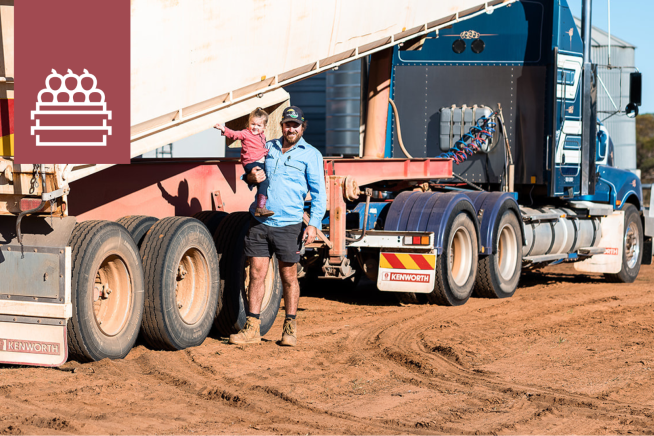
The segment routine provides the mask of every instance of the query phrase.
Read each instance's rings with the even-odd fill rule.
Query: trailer
[[[221,9],[211,3],[134,0],[132,4],[132,60],[131,165],[20,165],[12,162],[13,149],[3,148],[0,170],[0,363],[58,366],[70,356],[83,361],[125,357],[139,335],[155,349],[177,350],[201,344],[212,328],[224,336],[237,331],[245,324],[249,270],[243,247],[253,195],[241,179],[243,170],[237,159],[137,159],[144,153],[211,127],[216,122],[235,122],[258,106],[272,113],[266,137],[280,137],[279,116],[290,100],[283,86],[360,58],[369,61],[364,143],[359,158],[324,157],[328,209],[315,241],[308,241],[297,275],[351,285],[363,274],[376,282],[380,291],[394,292],[402,302],[462,305],[474,294],[491,299],[513,296],[523,269],[570,261],[580,270],[605,273],[612,281],[633,282],[642,263],[652,262],[652,219],[643,204],[640,180],[634,174],[611,167],[611,140],[594,115],[594,70],[565,1],[517,0],[434,2],[419,0],[378,8],[375,2],[356,2],[346,12],[333,4],[302,4],[292,21],[281,2],[257,2],[267,15],[252,15],[235,30],[225,25],[224,14],[235,15],[244,5]],[[270,330],[280,306],[282,289],[275,257],[271,258],[261,315],[261,334]],[[255,40],[262,45],[263,59],[226,69],[213,54],[219,47],[227,58]],[[0,6],[5,47],[5,31],[14,7]],[[305,43],[288,51],[280,41],[297,40],[299,34]],[[2,117],[14,117],[2,106]],[[312,212],[306,203],[305,223]],[[189,67],[172,69],[171,62]]]

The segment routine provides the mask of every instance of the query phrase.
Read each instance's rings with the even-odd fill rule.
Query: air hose
[[[454,163],[459,164],[468,159],[469,157],[478,152],[484,147],[488,145],[488,141],[492,141],[492,136],[495,131],[496,123],[493,121],[499,112],[494,112],[489,116],[484,116],[479,119],[474,126],[471,127],[468,133],[463,134],[461,138],[457,140],[451,150],[438,156],[440,158],[449,158],[453,159]]]
[[[479,119],[474,126],[455,143],[451,151],[442,154],[437,157],[442,158],[449,158],[453,159],[454,163],[459,164],[466,160],[487,145],[489,140],[492,140],[492,136],[495,131],[496,124],[494,120],[498,113],[497,111],[488,116],[484,116]],[[412,155],[408,152],[404,145],[401,132],[401,128],[398,110],[393,100],[389,98],[389,103],[391,104],[395,118],[398,142],[401,149],[407,158],[412,159]]]
[[[397,108],[393,100],[389,98],[389,102],[391,105],[395,116],[397,131],[397,135],[399,144],[401,149],[406,156],[407,158],[411,159],[413,158],[406,149],[403,142],[402,138],[401,131],[399,116]]]

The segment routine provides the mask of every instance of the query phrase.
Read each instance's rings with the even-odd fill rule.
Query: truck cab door
[[[554,110],[555,118],[555,150],[554,173],[552,179],[552,196],[565,197],[572,197],[580,194],[581,178],[581,158],[582,136],[581,103],[581,81],[583,61],[581,53],[566,52],[557,54],[556,95],[556,106]]]

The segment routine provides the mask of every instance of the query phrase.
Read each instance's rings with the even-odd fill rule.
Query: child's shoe
[[[266,208],[267,197],[266,196],[262,194],[258,194],[257,199],[257,206],[255,210],[255,216],[260,217],[266,217],[274,215],[274,212],[271,211]]]

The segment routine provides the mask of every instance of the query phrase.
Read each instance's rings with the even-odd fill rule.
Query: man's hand
[[[303,237],[302,240],[304,243],[313,243],[317,235],[317,228],[313,226],[308,226],[304,231]]]
[[[225,126],[219,123],[216,123],[213,127],[219,130],[224,134],[225,130]]]
[[[248,175],[247,173],[246,179],[247,183],[251,185],[258,184],[262,182],[266,179],[266,175],[264,170],[259,167],[256,167],[252,169],[252,170]]]

